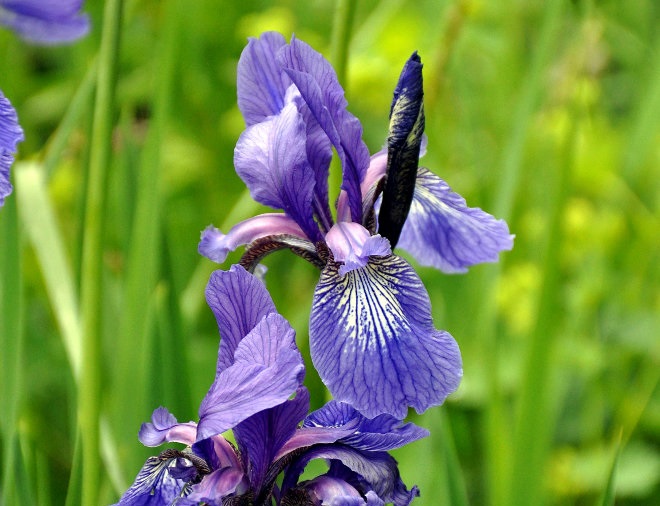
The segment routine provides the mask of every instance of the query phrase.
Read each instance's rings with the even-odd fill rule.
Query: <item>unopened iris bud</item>
[[[379,217],[379,234],[389,239],[392,249],[396,246],[411,205],[414,193],[421,145],[425,122],[423,104],[423,85],[421,60],[416,52],[409,58],[402,71],[394,95],[390,113],[389,135],[387,141],[387,158],[386,180]]]

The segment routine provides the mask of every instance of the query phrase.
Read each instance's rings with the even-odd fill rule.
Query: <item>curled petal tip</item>
[[[178,423],[177,419],[164,407],[160,407],[153,411],[151,422],[142,424],[138,436],[139,440],[146,446],[151,447],[158,446],[166,442],[177,442],[190,445],[195,441],[196,431],[196,425],[194,422],[182,423]]]
[[[226,235],[212,225],[209,225],[201,234],[201,238],[198,247],[198,252],[203,256],[215,262],[220,263],[224,262],[228,254],[232,249],[227,246],[226,241]]]

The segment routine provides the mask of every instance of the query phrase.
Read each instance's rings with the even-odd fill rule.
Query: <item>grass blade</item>
[[[15,166],[16,194],[21,222],[39,261],[49,300],[58,326],[74,377],[79,378],[81,363],[81,332],[78,302],[72,270],[67,258],[63,239],[56,220],[55,213],[50,201],[45,184],[45,174],[42,166],[34,163],[20,163]]]

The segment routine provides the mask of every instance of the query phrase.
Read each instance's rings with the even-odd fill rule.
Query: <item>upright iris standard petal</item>
[[[234,362],[236,349],[241,340],[256,327],[259,322],[270,313],[276,312],[275,306],[263,283],[240,266],[235,265],[228,271],[215,271],[211,276],[205,292],[207,302],[214,314],[217,322],[221,337],[217,364],[216,377]]]
[[[264,121],[269,117],[278,115],[285,106],[291,94],[291,80],[276,61],[276,53],[287,43],[282,35],[274,32],[266,32],[258,39],[251,39],[241,55],[238,66],[238,105],[248,126]],[[303,99],[295,101],[303,118],[306,130],[306,143],[307,159],[315,174],[314,203],[314,212],[323,228],[327,230],[330,226],[332,219],[328,203],[328,189],[327,185],[328,173],[332,152],[330,141]]]
[[[280,48],[287,43],[281,34],[274,32],[265,32],[258,39],[250,38],[248,44],[242,53],[238,63],[237,72],[237,84],[238,106],[248,126],[264,121],[268,117],[278,114],[284,106],[286,90],[291,85],[291,80],[281,69],[276,60],[276,55]]]
[[[286,320],[278,313],[271,313],[260,321],[254,329],[239,342],[234,355],[234,362],[217,376],[199,409],[200,420],[197,432],[197,441],[205,439],[229,430],[248,417],[286,401],[298,388],[304,374],[304,367],[302,358],[295,346],[295,333]]]
[[[312,241],[316,242],[323,239],[313,218],[313,206],[315,176],[314,171],[307,161],[306,138],[306,127],[295,103],[288,103],[279,114],[247,128],[240,137],[235,150],[234,161],[237,174],[243,179],[255,200],[265,205],[282,210],[295,221]]]
[[[6,98],[0,90],[0,206],[4,205],[4,199],[12,192],[12,187],[9,177],[9,170],[14,160],[14,155],[17,149],[17,144],[24,139],[23,132],[19,124],[16,112],[7,98]]]
[[[283,47],[278,54],[278,62],[297,87],[314,117],[334,146],[342,163],[343,175],[342,187],[347,193],[353,221],[360,223],[362,219],[362,204],[360,192],[360,184],[369,165],[369,154],[368,149],[362,139],[362,127],[358,119],[347,111],[347,104],[343,90],[331,65],[322,55],[300,40],[294,38],[289,45]]]
[[[420,167],[414,197],[408,219],[402,231],[399,246],[413,255],[420,264],[435,267],[449,273],[459,273],[466,272],[468,267],[481,262],[497,262],[500,251],[512,249],[513,238],[505,221],[496,219],[479,208],[469,208],[462,197],[454,192],[443,180],[424,168]]]
[[[446,332],[436,330],[433,325],[428,295],[420,279],[409,264],[395,255],[386,257],[372,257],[365,267],[349,272],[341,277],[337,263],[329,263],[323,271],[315,291],[310,322],[310,348],[313,361],[323,381],[337,400],[349,403],[370,419],[386,412],[400,420],[406,417],[409,405],[420,413],[432,406],[441,404],[447,396],[457,388],[462,375],[461,356],[455,340]]]
[[[12,29],[25,40],[36,44],[51,45],[71,42],[87,34],[90,26],[88,15],[80,12],[84,1],[80,0],[0,0],[0,23]]]
[[[418,54],[414,53],[405,65],[394,93],[394,98],[391,106],[389,132],[387,143],[388,149],[387,174],[379,217],[379,233],[384,237],[388,238],[393,249],[397,244],[401,230],[406,220],[413,197],[419,157],[425,123],[423,105],[422,65]]]

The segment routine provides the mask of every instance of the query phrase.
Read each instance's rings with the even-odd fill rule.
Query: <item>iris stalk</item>
[[[115,87],[123,5],[123,0],[107,0],[104,11],[94,114],[91,137],[91,151],[85,211],[82,263],[81,308],[83,325],[82,362],[81,378],[79,383],[78,416],[82,447],[82,505],[97,505],[101,466],[99,445],[100,447],[101,356],[102,272],[103,250],[102,246],[105,223],[105,209],[107,178],[111,152]]]
[[[335,13],[332,37],[332,49],[331,57],[339,82],[347,83],[346,73],[348,58],[348,51],[355,14],[357,0],[338,0]]]

